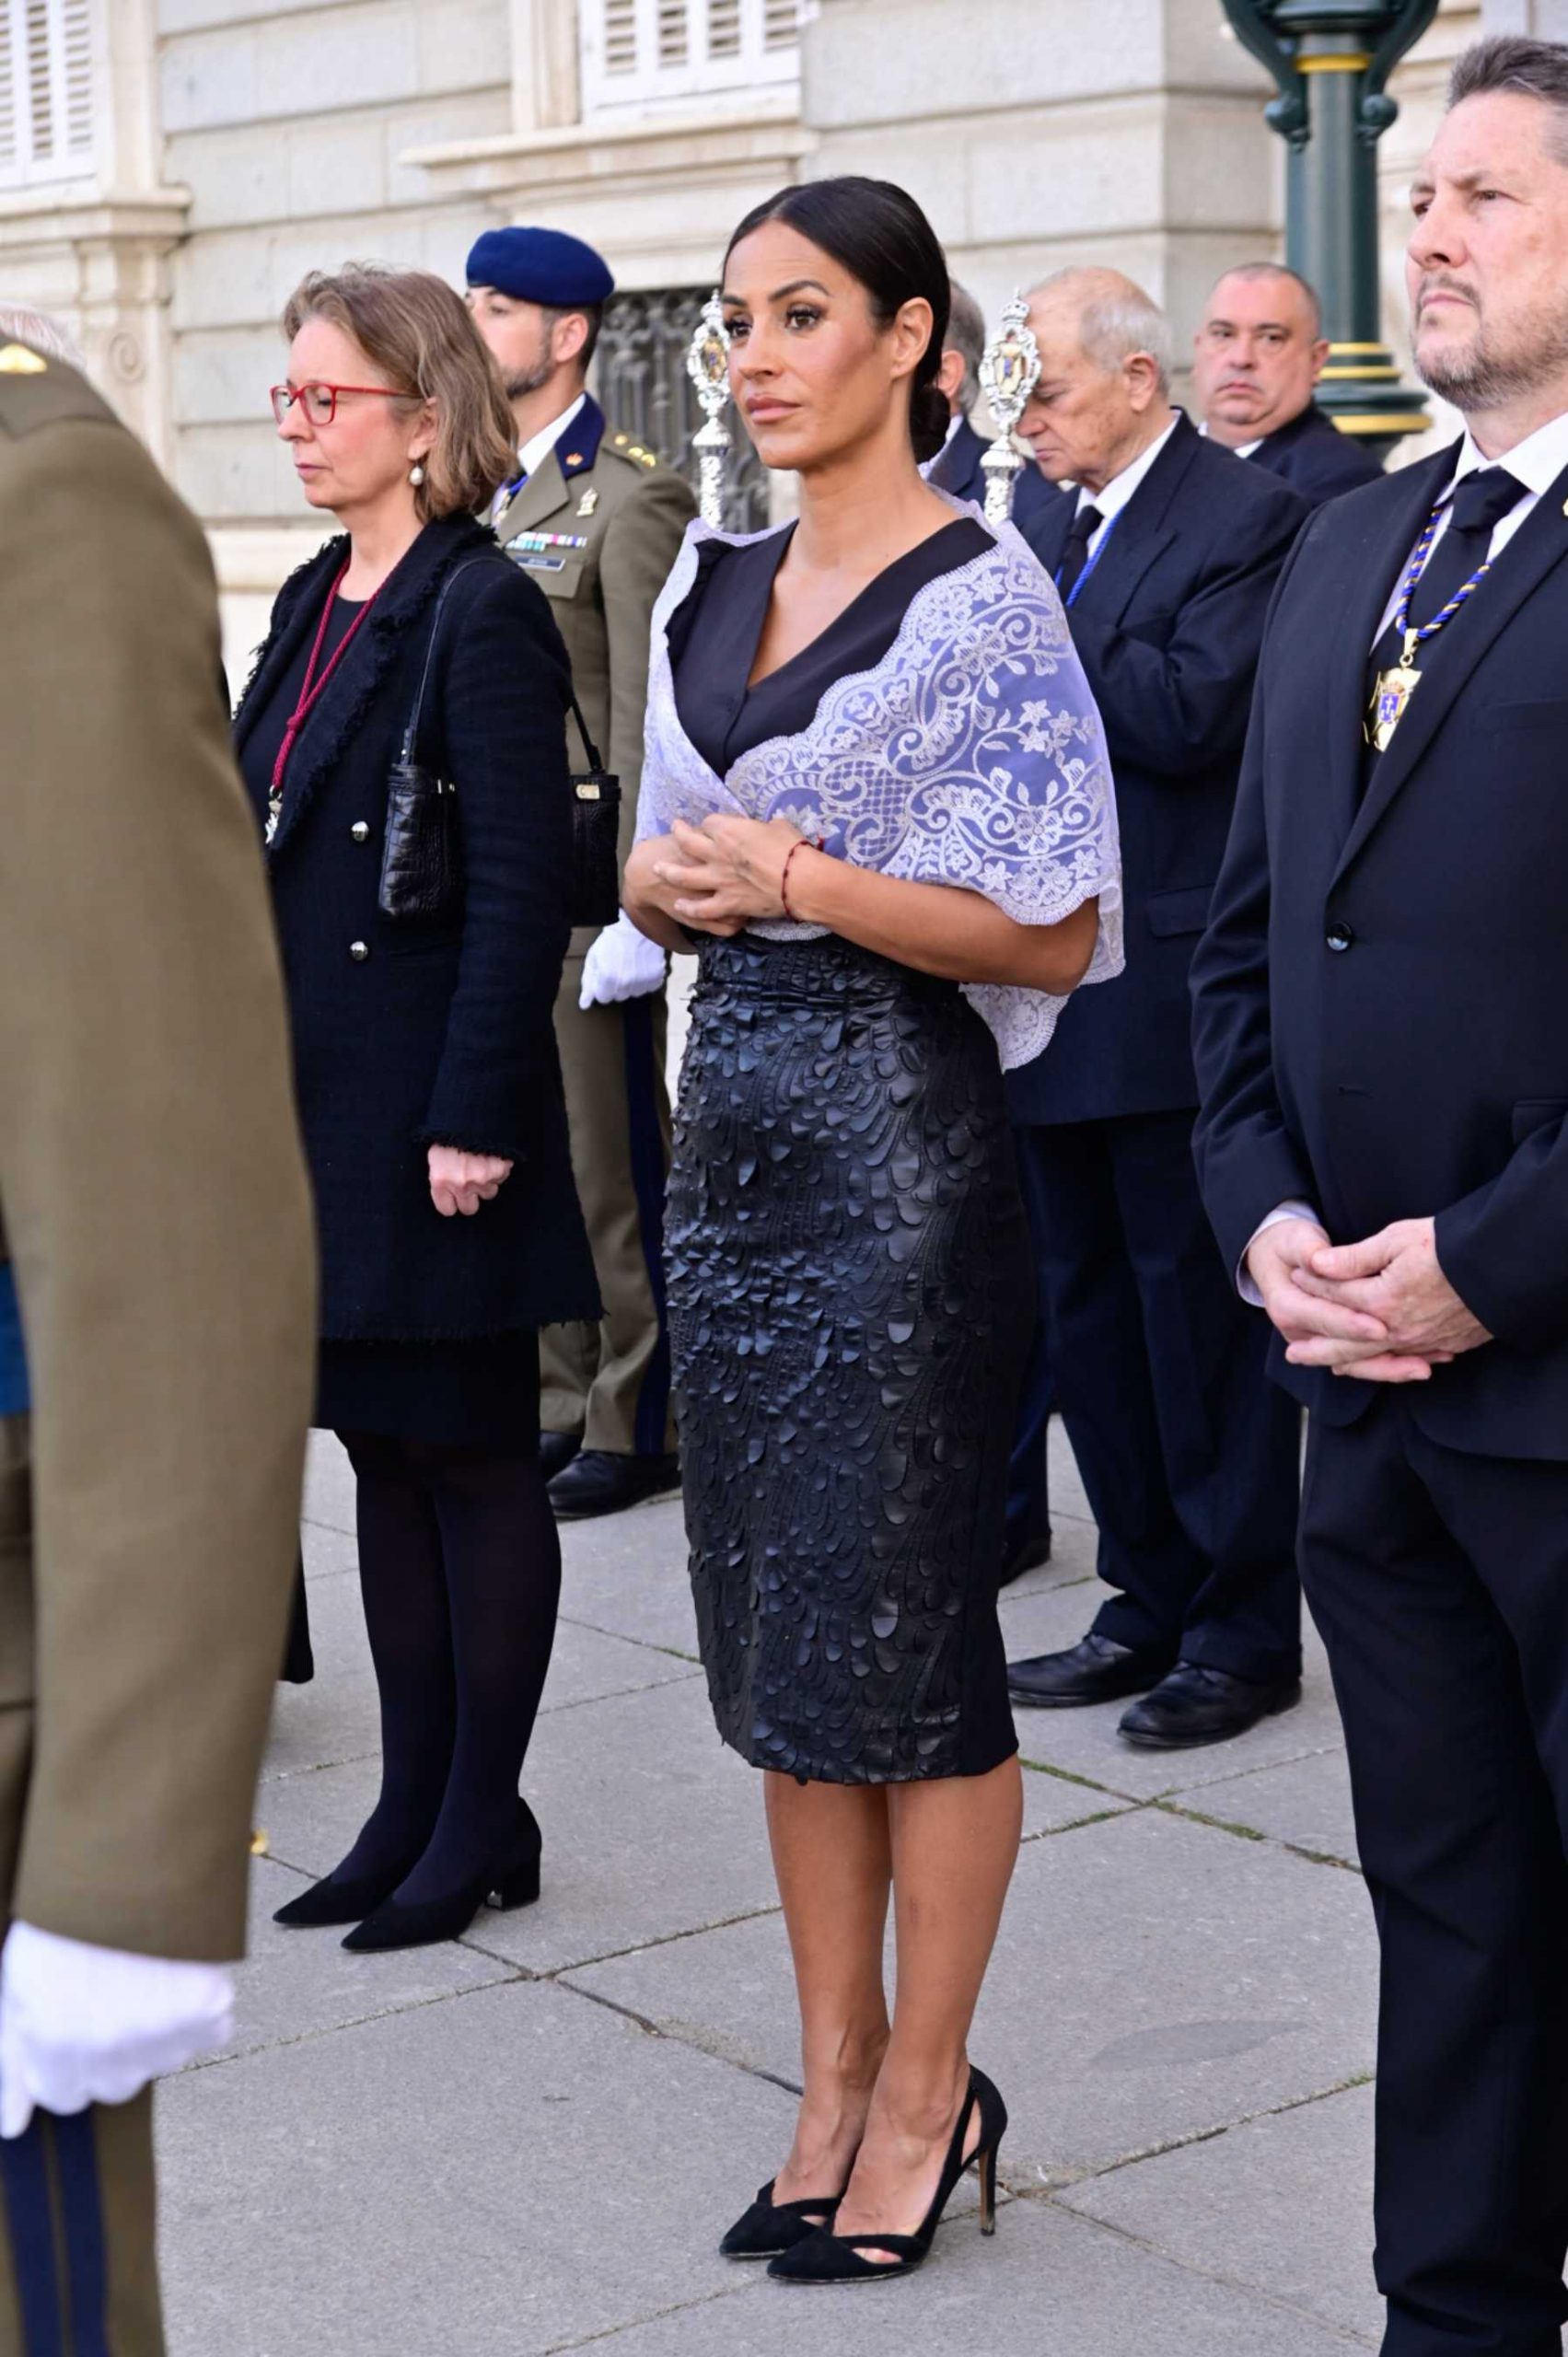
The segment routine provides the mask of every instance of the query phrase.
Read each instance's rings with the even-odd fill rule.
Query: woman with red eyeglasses
[[[458,1936],[487,1897],[521,1904],[539,1894],[540,1832],[517,1785],[550,1657],[560,1584],[560,1550],[537,1465],[539,1326],[598,1316],[593,1269],[572,1177],[552,1012],[568,938],[572,842],[565,735],[567,658],[543,596],[473,519],[514,466],[511,412],[487,353],[459,296],[427,273],[354,269],[306,279],[286,308],[287,372],[272,402],[306,499],[341,528],[284,586],[236,721],[237,749],[267,851],[291,1003],[297,1091],[315,1191],[323,1271],[317,1423],[338,1433],[354,1467],[361,1587],[381,1702],[382,1783],[375,1806],[343,1860],[278,1913],[290,1925],[355,1924],[344,1945],[368,1950]],[[437,906],[413,916],[382,877],[389,781],[418,701],[420,764],[455,790],[459,876]]]

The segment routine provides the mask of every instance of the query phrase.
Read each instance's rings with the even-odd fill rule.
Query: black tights
[[[379,1689],[383,1781],[378,1801],[339,1873],[373,1878],[401,1871],[397,1898],[409,1904],[445,1897],[499,1861],[517,1820],[518,1781],[550,1663],[561,1584],[561,1547],[535,1459],[349,1431],[339,1433],[356,1473],[359,1562],[366,1627]]]

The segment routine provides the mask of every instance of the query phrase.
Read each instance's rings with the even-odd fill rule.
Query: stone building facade
[[[100,379],[210,527],[226,594],[231,660],[241,664],[279,578],[315,538],[272,431],[265,389],[279,371],[278,310],[303,271],[355,256],[423,265],[458,279],[469,243],[496,222],[546,219],[603,248],[624,293],[604,348],[604,397],[618,418],[678,457],[691,426],[678,354],[693,306],[712,285],[727,229],[747,206],[792,177],[853,169],[900,179],[924,203],[960,273],[989,307],[1048,269],[1075,260],[1111,260],[1135,273],[1188,329],[1208,282],[1226,261],[1277,247],[1283,157],[1260,121],[1264,81],[1211,0],[1031,0],[1028,7],[952,0],[0,0],[0,296],[58,310],[77,332]],[[1390,338],[1400,343],[1400,192],[1434,119],[1448,57],[1482,29],[1568,33],[1568,0],[1449,0],[1395,83],[1405,111],[1383,145]]]

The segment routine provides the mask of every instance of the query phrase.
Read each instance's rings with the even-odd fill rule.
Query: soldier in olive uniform
[[[575,689],[597,749],[621,783],[621,862],[634,836],[653,605],[672,566],[695,505],[686,481],[626,433],[611,432],[585,384],[612,275],[600,257],[582,241],[552,229],[516,227],[486,232],[472,248],[466,266],[474,317],[502,371],[518,425],[519,472],[498,497],[494,523],[503,546],[544,588],[568,648]],[[673,1485],[676,1478],[662,1259],[662,1209],[669,1151],[664,956],[622,918],[615,926],[574,933],[556,1010],[574,1163],[605,1311],[598,1327],[554,1327],[542,1339],[541,1457],[557,1514],[574,1517],[614,1511]],[[574,726],[574,761],[587,765]]]
[[[284,1638],[313,1371],[314,1279],[308,1190],[294,1121],[282,986],[255,834],[227,748],[214,581],[203,536],[140,446],[72,367],[0,332],[0,1899],[9,1926],[0,1961],[0,2354],[157,2357],[163,2346],[154,2254],[150,2078],[222,2043],[233,1991],[218,1965],[241,1950],[253,1789]]]

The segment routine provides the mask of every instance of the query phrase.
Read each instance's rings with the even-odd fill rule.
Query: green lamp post
[[[1421,391],[1406,384],[1380,335],[1376,146],[1398,111],[1385,87],[1392,69],[1435,17],[1439,0],[1221,0],[1238,38],[1272,75],[1280,94],[1266,109],[1266,120],[1288,143],[1286,242],[1288,262],[1318,290],[1330,349],[1318,397],[1340,427],[1384,456],[1400,435],[1422,432],[1429,423]]]

